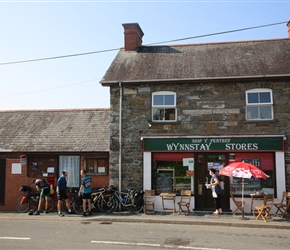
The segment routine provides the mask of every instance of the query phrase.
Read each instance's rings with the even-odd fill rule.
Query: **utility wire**
[[[75,85],[91,82],[99,80],[100,79],[91,79],[93,80],[89,80],[76,83],[64,85],[56,87],[39,90],[36,90],[25,92],[14,94],[0,96],[0,98],[4,97],[19,96],[17,95],[29,94],[33,93],[46,91],[51,90],[67,87],[74,85]]]
[[[278,25],[283,24],[288,22],[287,20],[286,22],[282,22],[270,24],[257,26],[252,27],[244,28],[228,31],[213,33],[202,35],[192,37],[184,38],[173,40],[166,41],[157,43],[147,44],[150,45],[151,45],[163,43],[169,43],[173,42],[186,40],[200,38],[205,37],[218,35],[230,33],[243,31],[248,30],[254,29],[267,27],[270,26]]]
[[[199,38],[217,35],[225,34],[230,33],[237,32],[254,29],[267,27],[277,25],[284,24],[288,22],[289,21],[283,21],[285,22],[281,22],[263,25],[245,28],[227,31],[214,33],[184,38],[166,41],[153,43],[145,45],[144,46],[159,44],[176,42],[177,41],[181,41]],[[4,65],[15,64],[26,63],[39,61],[52,60],[66,58],[70,57],[83,56],[93,54],[115,51],[119,50],[120,48],[117,49],[112,49],[90,52],[75,54],[59,56],[43,58],[26,60],[1,63],[0,62],[0,66]]]
[[[44,58],[35,59],[19,61],[10,62],[4,63],[0,63],[0,67],[2,65],[15,64],[24,63],[40,61],[49,60],[59,59],[63,58],[72,57],[88,55],[92,54],[108,52],[119,50],[120,49],[107,49],[109,50],[104,50],[100,51],[90,52],[75,54],[59,56]]]

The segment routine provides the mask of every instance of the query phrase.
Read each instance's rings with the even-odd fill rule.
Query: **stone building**
[[[157,195],[163,192],[179,193],[181,189],[192,189],[192,208],[198,210],[206,210],[214,208],[211,193],[204,184],[209,181],[208,169],[213,168],[217,170],[234,161],[247,161],[260,168],[270,176],[267,180],[245,179],[246,212],[250,212],[249,194],[257,190],[274,195],[279,201],[283,191],[290,191],[290,153],[289,148],[290,120],[290,22],[288,22],[288,38],[265,40],[211,43],[179,45],[142,46],[143,31],[137,23],[123,24],[124,29],[125,43],[108,69],[100,83],[106,87],[110,87],[110,125],[111,146],[110,155],[110,182],[122,189],[132,188],[147,189],[155,189]],[[232,210],[232,205],[229,194],[230,189],[237,196],[241,196],[241,179],[221,176],[221,182],[224,194],[222,200],[224,210]],[[156,196],[156,210],[161,209],[160,197]]]

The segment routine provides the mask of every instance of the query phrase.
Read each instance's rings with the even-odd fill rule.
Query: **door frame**
[[[194,192],[195,196],[195,210],[210,211],[214,209],[214,204],[212,196],[212,190],[205,187],[206,180],[210,183],[210,177],[208,169],[209,169],[208,162],[210,157],[215,155],[220,156],[224,156],[223,163],[225,167],[229,161],[229,153],[221,152],[212,152],[208,153],[195,153],[195,164],[194,168],[195,176],[195,183],[196,183]],[[230,209],[229,181],[229,177],[224,176],[220,176],[220,181],[223,182],[223,188],[221,202],[223,211],[229,211]],[[219,162],[219,160],[216,161]]]
[[[6,175],[6,160],[4,159],[0,159],[0,204],[4,204],[5,202],[5,191]]]

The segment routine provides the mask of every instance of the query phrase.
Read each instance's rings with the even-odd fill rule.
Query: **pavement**
[[[108,214],[96,212],[91,216],[82,217],[82,215],[74,214],[67,214],[63,217],[58,216],[57,212],[52,212],[48,214],[41,213],[40,215],[28,215],[28,213],[24,213],[0,211],[0,220],[7,220],[11,219],[16,220],[63,220],[78,221],[82,223],[88,223],[92,221],[104,224],[110,224],[114,222],[139,223],[149,223],[172,224],[197,225],[225,226],[259,228],[259,227],[281,229],[290,229],[290,217],[280,218],[275,216],[272,220],[265,222],[262,219],[258,220],[251,214],[246,214],[244,217],[240,214],[234,216],[230,213],[226,213],[219,215],[213,215],[211,212],[197,211],[192,212],[188,215],[173,213],[166,213],[156,212],[153,214],[143,214],[145,213],[132,214],[128,212],[116,212]]]

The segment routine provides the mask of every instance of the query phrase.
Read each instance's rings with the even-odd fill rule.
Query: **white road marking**
[[[135,243],[125,242],[107,241],[91,241],[91,243],[102,244],[122,245],[127,245],[144,246],[154,247],[167,248],[172,248],[173,246],[167,245],[154,244],[142,243]],[[178,249],[182,249],[199,250],[226,250],[228,249],[207,248],[199,247],[181,246],[174,246],[174,247]]]
[[[30,240],[31,238],[17,237],[0,237],[0,239],[16,240]]]
[[[91,241],[92,243],[103,244],[108,244],[123,245],[127,245],[146,246],[159,247],[162,245],[158,244],[154,244],[140,243],[136,243],[122,242],[106,241]]]

